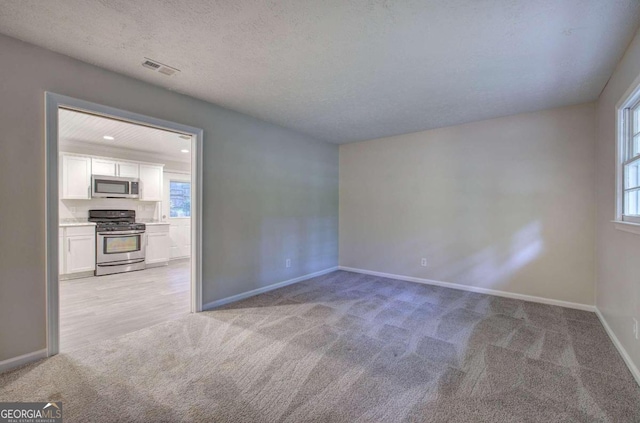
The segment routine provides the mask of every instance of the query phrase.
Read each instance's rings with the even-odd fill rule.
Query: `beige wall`
[[[595,105],[585,104],[576,106],[519,115],[340,146],[340,202],[339,261],[342,266],[447,282],[585,304],[594,304],[594,201]],[[421,267],[420,259],[427,258],[427,267]]]
[[[611,222],[615,216],[615,164],[616,160],[615,117],[615,105],[640,74],[640,35],[636,35],[598,101],[597,114],[596,185],[597,215],[597,280],[596,305],[637,367],[640,367],[640,341],[635,340],[632,331],[634,317],[640,320],[640,235],[616,230]]]
[[[338,197],[338,147],[259,120],[98,68],[0,35],[0,182],[0,361],[45,348],[45,255],[44,92],[49,91],[204,129],[203,236],[203,295],[205,303],[331,267],[337,264]],[[292,258],[292,268],[284,268],[285,258]]]

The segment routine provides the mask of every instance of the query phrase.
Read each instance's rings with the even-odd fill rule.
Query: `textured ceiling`
[[[0,32],[8,35],[131,76],[333,142],[348,142],[415,131],[589,101],[597,98],[637,28],[640,17],[640,2],[636,0],[294,0],[273,1],[251,0],[102,0],[0,0]],[[182,70],[170,78],[140,66],[146,56]]]
[[[178,162],[190,163],[190,155],[182,152],[182,148],[190,151],[191,141],[180,138],[181,134],[93,115],[64,109],[59,109],[59,135],[60,145],[63,150],[66,145],[76,146],[81,145],[97,145],[112,149],[124,150],[149,154],[151,161],[158,157]],[[103,136],[112,136],[114,140],[105,140]]]

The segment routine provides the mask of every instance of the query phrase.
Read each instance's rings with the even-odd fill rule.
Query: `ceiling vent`
[[[181,71],[180,70],[153,60],[145,57],[145,61],[142,64],[142,66],[152,70],[163,74],[169,76],[171,76]]]

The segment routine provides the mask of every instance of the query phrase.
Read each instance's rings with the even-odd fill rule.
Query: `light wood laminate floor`
[[[97,277],[60,281],[60,351],[65,352],[99,341],[113,338],[163,322],[184,316],[190,312],[190,259],[171,261],[168,266],[159,267],[133,272]]]

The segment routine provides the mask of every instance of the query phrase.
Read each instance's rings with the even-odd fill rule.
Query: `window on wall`
[[[170,181],[170,218],[191,217],[191,182],[175,181]]]
[[[637,103],[630,107],[623,109],[623,124],[622,133],[623,141],[621,147],[623,153],[622,162],[622,210],[623,220],[640,222],[640,104]]]
[[[616,108],[617,116],[617,136],[618,140],[617,151],[617,160],[618,164],[617,175],[617,196],[616,219],[633,223],[640,223],[640,78],[632,86],[618,104]]]

